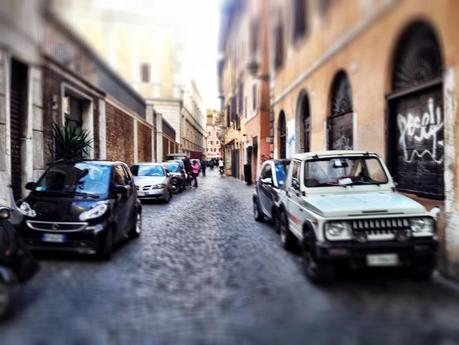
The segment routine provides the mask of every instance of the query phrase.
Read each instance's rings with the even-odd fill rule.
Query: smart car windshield
[[[147,177],[157,176],[162,177],[160,176],[165,176],[165,172],[162,166],[158,165],[134,165],[131,170],[134,176],[149,176]]]
[[[82,162],[74,164],[64,163],[55,164],[48,169],[38,182],[34,190],[36,192],[50,193],[67,194],[71,194],[77,196],[101,197],[107,194],[109,189],[111,173],[111,166]]]
[[[304,182],[307,187],[345,186],[354,185],[376,185],[388,183],[388,178],[383,168],[379,159],[375,157],[368,157],[360,156],[358,157],[341,157],[323,158],[306,161],[305,166]]]

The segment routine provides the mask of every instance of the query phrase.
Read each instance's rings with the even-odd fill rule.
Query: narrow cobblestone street
[[[0,325],[1,345],[18,344],[279,344],[456,344],[459,340],[459,294],[436,282],[421,284],[402,278],[339,279],[332,287],[322,288],[310,284],[302,274],[299,258],[282,249],[277,235],[268,224],[259,224],[254,221],[251,212],[251,188],[229,177],[220,177],[215,171],[200,179],[199,188],[175,196],[170,204],[144,204],[144,231],[141,238],[127,243],[116,251],[110,264],[80,257],[41,258],[42,269],[35,279],[18,291],[17,310],[12,320]]]

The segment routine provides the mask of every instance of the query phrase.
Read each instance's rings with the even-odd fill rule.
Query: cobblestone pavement
[[[220,177],[214,172],[201,179],[199,188],[175,196],[169,205],[151,204],[144,206],[144,232],[141,238],[120,246],[109,264],[82,257],[46,258],[42,260],[42,270],[31,282],[17,291],[18,307],[14,318],[0,325],[0,344],[171,344],[379,344],[459,344],[459,293],[436,282],[419,284],[400,277],[342,278],[331,287],[321,288],[312,285],[304,278],[298,257],[281,249],[278,237],[268,224],[258,224],[253,220],[251,212],[251,188],[229,177]]]

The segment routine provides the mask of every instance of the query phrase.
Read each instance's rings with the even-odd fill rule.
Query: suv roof
[[[296,159],[303,160],[311,158],[323,158],[335,156],[339,156],[360,155],[374,155],[379,157],[379,155],[373,152],[364,151],[350,150],[331,150],[327,151],[316,151],[298,154],[295,154],[292,158]]]

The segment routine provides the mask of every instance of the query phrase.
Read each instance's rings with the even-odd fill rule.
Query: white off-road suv
[[[341,264],[354,267],[406,266],[416,278],[425,280],[429,279],[435,267],[437,244],[435,232],[438,209],[434,209],[429,212],[420,204],[396,191],[396,186],[385,164],[377,154],[357,151],[328,151],[304,153],[294,156],[291,162],[285,184],[285,193],[281,195],[279,228],[283,245],[288,250],[299,244],[302,251],[305,273],[314,282],[329,282],[333,277],[337,266]]]

